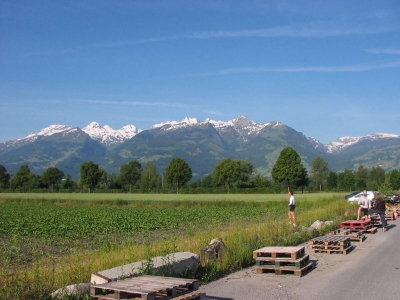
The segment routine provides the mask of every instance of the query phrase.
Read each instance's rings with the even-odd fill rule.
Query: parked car
[[[391,198],[391,200],[389,201],[396,202],[400,202],[400,194],[394,194]]]
[[[346,201],[347,200],[352,197],[360,193],[360,191],[356,191],[350,194],[346,195],[345,196]]]
[[[353,196],[348,198],[347,201],[354,203],[354,202],[358,202],[359,198],[363,195],[363,191]],[[377,191],[367,191],[367,198],[370,200],[374,199],[377,193]]]

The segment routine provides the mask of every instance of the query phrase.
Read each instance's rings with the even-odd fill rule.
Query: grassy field
[[[299,227],[295,228],[288,225],[287,213],[288,207],[288,196],[284,194],[278,195],[246,195],[240,194],[218,195],[80,194],[0,194],[0,295],[6,295],[6,299],[47,299],[49,293],[59,288],[73,283],[88,282],[91,274],[98,271],[141,260],[178,251],[187,251],[199,254],[201,249],[206,246],[211,239],[221,236],[227,247],[226,256],[220,261],[211,262],[191,275],[203,282],[213,280],[222,275],[252,264],[252,251],[267,246],[277,246],[294,245],[308,240],[321,232],[308,233],[300,229],[304,226],[308,227],[316,220],[331,220],[335,223],[327,231],[338,226],[340,221],[355,213],[355,209],[343,199],[343,194],[297,194],[296,212]]]
[[[86,193],[4,193],[0,193],[0,200],[8,199],[55,200],[72,200],[95,201],[114,201],[118,200],[135,201],[252,201],[250,202],[258,201],[288,201],[288,195],[284,194],[140,194],[132,194],[126,193],[126,194]],[[340,198],[344,199],[345,193],[297,193],[295,195],[296,199],[313,199],[328,198],[330,197],[336,199]]]

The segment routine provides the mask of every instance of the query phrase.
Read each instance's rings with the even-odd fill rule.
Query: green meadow
[[[338,227],[340,221],[355,215],[355,209],[344,200],[344,194],[334,193],[296,194],[296,212],[298,227],[294,228],[287,223],[288,196],[284,194],[221,194],[199,195],[177,194],[11,194],[0,194],[0,294],[13,299],[48,299],[49,294],[59,288],[71,284],[90,281],[90,275],[98,271],[157,256],[179,251],[187,251],[199,254],[212,238],[221,237],[225,243],[227,250],[221,260],[211,262],[188,275],[205,283],[228,273],[253,264],[252,251],[267,246],[286,246],[302,243],[323,232],[307,233],[302,227],[308,227],[316,220],[331,220],[335,222],[331,227],[322,229],[327,231]]]

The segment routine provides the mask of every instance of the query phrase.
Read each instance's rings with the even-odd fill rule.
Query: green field
[[[72,200],[95,201],[133,200],[134,201],[258,201],[274,201],[278,200],[287,201],[289,197],[285,194],[145,194],[139,193],[127,194],[117,193],[113,194],[101,193],[44,193],[0,193],[0,201],[3,199],[25,199],[38,200],[42,199],[51,200]],[[327,198],[331,197],[336,199],[341,197],[343,200],[346,193],[297,193],[295,195],[296,199],[314,199]]]
[[[289,227],[287,218],[288,196],[284,194],[261,195],[226,194],[222,195],[108,194],[31,194],[0,194],[0,294],[5,294],[14,299],[24,299],[29,298],[44,299],[49,292],[65,285],[88,281],[91,273],[132,262],[177,251],[187,251],[198,253],[213,238],[222,237],[228,248],[226,260],[213,263],[192,275],[204,282],[214,279],[230,270],[239,269],[252,263],[252,250],[270,245],[293,245],[305,241],[317,233],[302,232],[300,226],[309,226],[316,220],[334,220],[334,227],[353,209],[343,198],[343,194],[296,194],[297,204],[296,212],[300,228]],[[7,281],[12,285],[1,285]],[[298,230],[301,234],[293,234]]]

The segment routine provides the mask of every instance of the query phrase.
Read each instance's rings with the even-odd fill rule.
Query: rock
[[[217,259],[221,259],[222,256],[225,249],[226,248],[224,243],[221,238],[215,238],[210,241],[209,245],[202,249],[201,252],[200,256],[200,260],[203,266],[205,265],[207,261]]]
[[[91,275],[91,283],[101,284],[108,282],[140,275],[144,273],[150,273],[153,275],[161,275],[168,276],[179,275],[189,271],[195,271],[199,264],[199,255],[189,252],[176,252],[164,256],[154,257],[149,261],[145,260],[101,271]]]
[[[69,285],[63,288],[61,288],[51,294],[52,299],[64,299],[69,296],[82,297],[86,294],[90,294],[90,288],[91,284],[89,283],[79,283],[81,284],[77,284]]]
[[[324,226],[324,222],[319,220],[315,221],[310,227],[316,229],[320,229]]]

